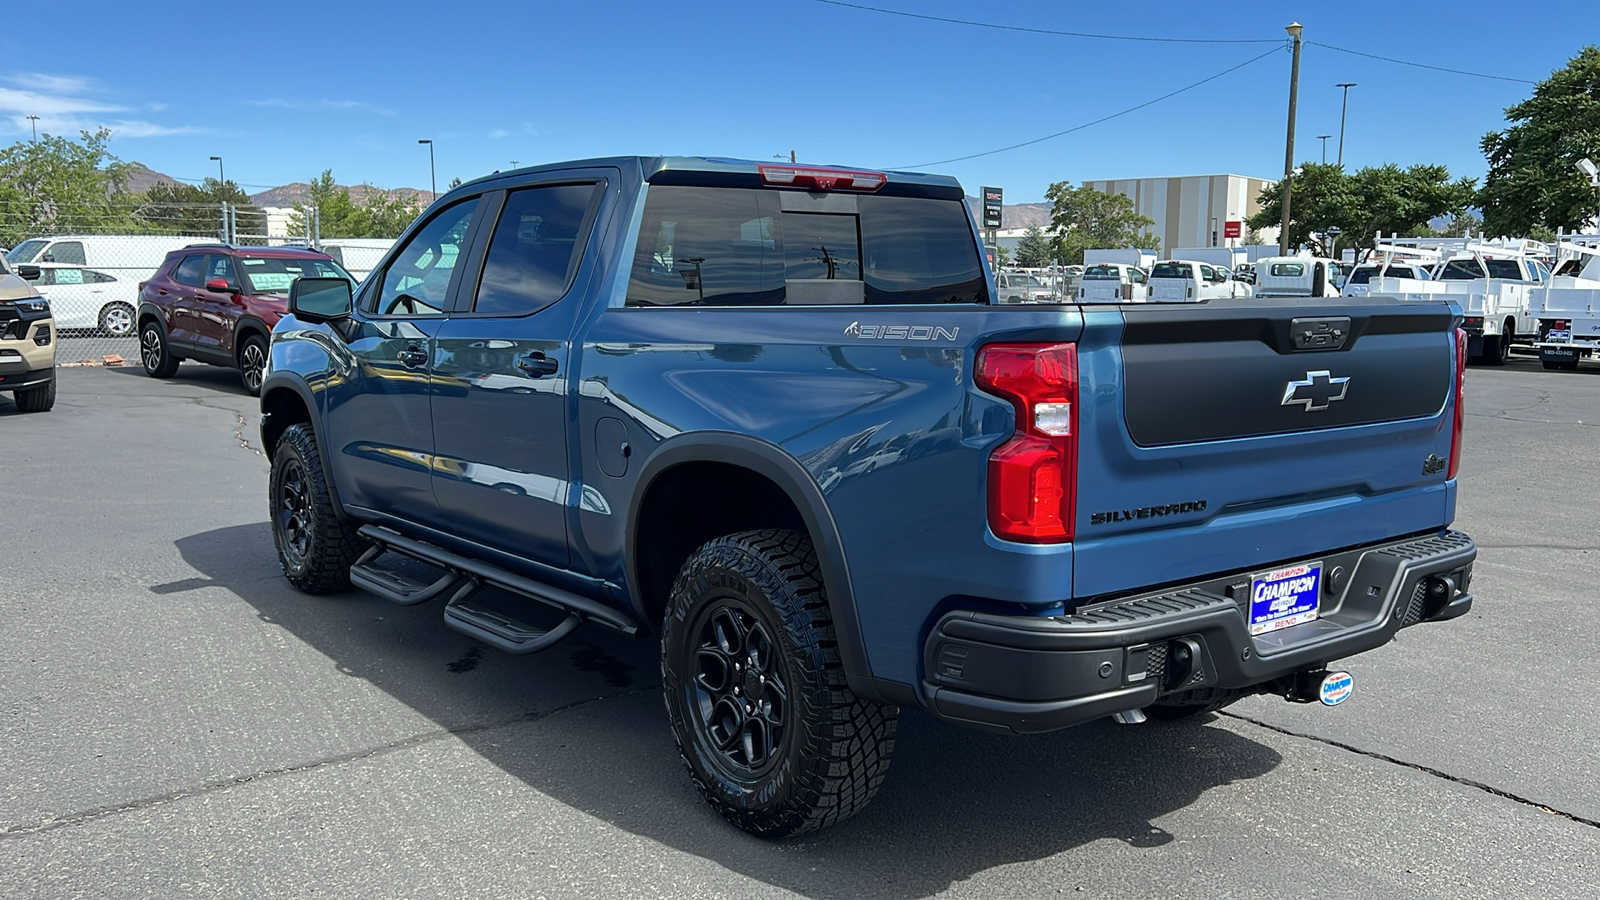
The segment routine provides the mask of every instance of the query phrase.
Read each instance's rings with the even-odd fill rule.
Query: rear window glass
[[[1302,277],[1305,273],[1305,265],[1298,263],[1275,263],[1270,266],[1270,275],[1277,277]]]
[[[1155,279],[1173,278],[1178,279],[1188,279],[1192,277],[1191,267],[1187,265],[1178,263],[1164,263],[1155,265],[1150,271],[1150,278]]]
[[[1486,260],[1490,277],[1505,280],[1526,280],[1521,268],[1516,260]]]
[[[839,202],[809,204],[819,208],[799,210],[773,190],[667,185],[649,188],[627,299],[629,306],[987,303],[987,285],[964,205],[956,201],[864,195],[838,195]]]
[[[1086,268],[1082,276],[1082,280],[1122,280],[1122,274],[1115,266],[1107,265],[1094,265]]]
[[[1446,263],[1439,277],[1442,280],[1472,280],[1485,277],[1484,273],[1477,260],[1472,258],[1454,259]]]

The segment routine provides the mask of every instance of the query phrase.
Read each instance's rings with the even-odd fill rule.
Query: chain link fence
[[[136,332],[140,284],[155,275],[169,252],[196,244],[222,242],[238,246],[318,246],[319,212],[314,208],[301,215],[285,210],[260,209],[232,204],[138,204],[122,208],[51,216],[48,224],[29,226],[18,223],[33,218],[0,207],[0,242],[13,273],[21,266],[37,267],[39,277],[30,282],[50,302],[58,333],[57,365],[137,365],[139,361]]]

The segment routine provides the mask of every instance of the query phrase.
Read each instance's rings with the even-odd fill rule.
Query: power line
[[[876,7],[836,0],[816,0],[821,3],[866,11],[917,19],[1009,31],[1082,38],[1139,42],[1223,44],[1250,44],[1281,43],[1281,39],[1220,39],[1198,38],[1172,38],[1086,33],[990,23],[936,16]]]
[[[1236,44],[1254,44],[1277,43],[1282,39],[1241,39],[1173,38],[1088,33],[1009,25],[928,15],[835,0],[815,0],[819,3],[902,17],[999,30],[1092,39],[1163,43]],[[1524,84],[1538,84],[1533,80],[1494,75],[1413,62],[1349,49],[1335,45],[1306,40],[1305,44],[1385,62],[1459,75]]]
[[[973,159],[996,154],[1047,141],[1118,118],[1189,91],[1250,65],[1282,50],[1282,46],[1274,48],[1215,74],[1140,104],[1052,134],[1008,146],[959,157],[901,167],[890,167],[897,169],[917,169]]]
[[[1480,78],[1532,85],[1537,85],[1537,81],[1468,71],[1425,64],[1385,57],[1324,43],[1306,40],[1305,44],[1385,62],[1448,73]]]

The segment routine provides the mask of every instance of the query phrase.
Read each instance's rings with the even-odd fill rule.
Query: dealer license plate
[[[1322,562],[1291,566],[1253,576],[1252,582],[1249,629],[1252,636],[1312,621],[1318,617],[1321,586]]]

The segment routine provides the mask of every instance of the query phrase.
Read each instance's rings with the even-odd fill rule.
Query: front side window
[[[205,277],[205,281],[222,280],[231,286],[237,286],[238,282],[234,270],[232,260],[226,256],[213,256],[209,258]]]
[[[42,262],[52,262],[83,266],[86,262],[83,243],[76,241],[58,241],[51,245],[42,258]]]
[[[593,183],[538,187],[510,192],[490,241],[473,308],[474,312],[513,315],[529,314],[551,305],[566,293],[582,251],[583,227],[597,186]]]
[[[983,303],[988,301],[987,284],[964,207],[959,201],[849,194],[850,203],[812,210],[796,210],[773,190],[660,185],[649,189],[627,300],[630,306],[692,305],[903,304]]]
[[[199,286],[203,285],[206,257],[203,255],[191,255],[183,258],[174,271],[172,276],[174,280],[182,284],[193,286]]]
[[[441,315],[447,303],[450,284],[460,254],[464,252],[468,229],[480,198],[473,198],[458,203],[440,212],[410,237],[397,253],[385,271],[369,311],[382,315]]]

